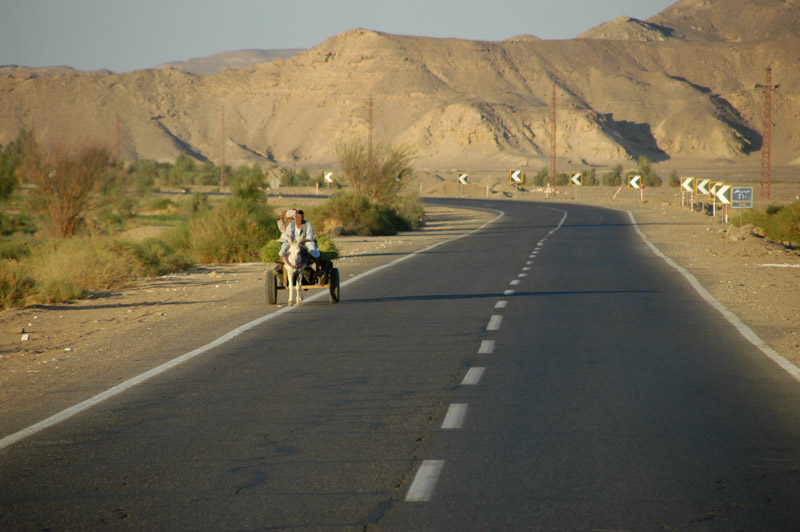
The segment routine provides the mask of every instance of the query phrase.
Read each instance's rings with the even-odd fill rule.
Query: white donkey
[[[284,267],[288,283],[288,305],[292,305],[293,301],[293,288],[296,294],[296,304],[299,305],[302,301],[302,284],[303,276],[302,272],[306,265],[306,256],[302,252],[303,250],[301,244],[297,242],[290,242],[287,254],[284,258]]]

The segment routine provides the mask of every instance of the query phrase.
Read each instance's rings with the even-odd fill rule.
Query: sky
[[[310,48],[343,31],[360,28],[395,34],[497,41],[516,35],[531,34],[543,39],[571,39],[593,27],[623,15],[645,20],[673,4],[674,0],[209,0],[0,0],[0,65],[14,64],[34,67],[64,65],[83,70],[108,69],[117,72],[154,67],[160,63],[201,57],[225,50]]]

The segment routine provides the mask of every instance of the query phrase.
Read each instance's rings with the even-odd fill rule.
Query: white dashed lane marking
[[[505,300],[499,300],[501,301],[497,301],[494,308],[498,309],[503,308],[505,308],[507,304],[507,301]]]
[[[485,371],[486,367],[471,367],[467,372],[464,378],[460,384],[466,386],[471,385],[478,385]]]
[[[487,325],[486,330],[489,331],[494,331],[499,329],[502,321],[502,315],[492,315]]]
[[[495,340],[483,340],[480,345],[479,349],[478,354],[492,354],[494,350],[495,344]]]
[[[512,280],[509,284],[515,286],[520,284],[520,281],[518,280]]]
[[[446,430],[455,430],[460,429],[463,427],[467,411],[468,405],[463,403],[455,403],[450,405],[441,426],[441,429]]]
[[[426,502],[430,500],[433,494],[435,487],[444,464],[444,460],[425,460],[421,465],[410,487],[405,500],[408,502]]]

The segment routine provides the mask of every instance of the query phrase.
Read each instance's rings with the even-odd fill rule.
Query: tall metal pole
[[[556,191],[556,111],[556,84],[554,81],[552,87],[551,112],[551,150],[550,173],[550,182],[554,195]]]
[[[115,150],[116,164],[119,168],[121,163],[120,158],[120,119],[118,113],[116,116],[116,137]]]
[[[225,168],[226,164],[225,159],[225,110],[224,105],[222,109],[221,122],[221,131],[222,129],[221,142],[221,187],[224,187],[226,183],[226,172]]]
[[[761,185],[760,196],[764,199],[764,184],[767,183],[767,192],[766,196],[769,200],[771,196],[771,109],[772,77],[772,69],[768,66],[766,69],[766,78],[764,88],[764,112],[762,158]]]
[[[368,159],[371,163],[372,160],[373,146],[373,98],[371,95],[368,102]]]

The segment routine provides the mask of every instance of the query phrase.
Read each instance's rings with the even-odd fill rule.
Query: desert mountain
[[[497,169],[526,165],[537,170],[549,162],[552,93],[555,86],[557,117],[556,141],[560,167],[627,164],[641,155],[682,169],[699,165],[759,165],[764,100],[755,83],[764,83],[766,65],[772,65],[774,81],[782,86],[773,94],[773,162],[800,165],[797,146],[800,141],[800,29],[783,21],[797,21],[800,8],[777,0],[683,0],[642,24],[627,18],[617,25],[660,34],[667,40],[615,36],[547,42],[527,36],[492,42],[400,36],[359,29],[346,32],[291,57],[211,75],[194,75],[174,69],[141,70],[127,73],[62,71],[0,67],[0,144],[10,142],[21,127],[35,127],[37,136],[46,140],[91,136],[114,143],[118,117],[122,157],[173,160],[180,150],[202,160],[221,161],[223,141],[227,164],[251,163],[308,166],[335,165],[337,141],[368,136],[368,101],[372,101],[375,142],[408,143],[416,148],[421,169]],[[754,33],[780,37],[748,39]],[[700,38],[702,28],[709,28],[708,38]],[[730,15],[739,12],[749,13],[749,18]]]
[[[303,51],[299,49],[287,49],[271,50],[248,49],[244,50],[219,52],[206,57],[194,58],[183,61],[176,61],[160,64],[155,68],[174,68],[188,73],[204,75],[218,73],[226,70],[250,67],[258,64],[289,57]]]

